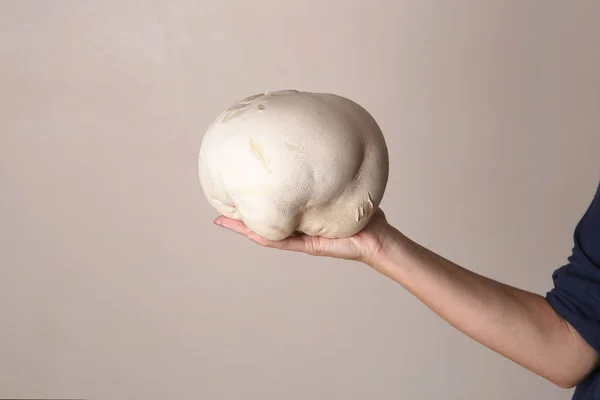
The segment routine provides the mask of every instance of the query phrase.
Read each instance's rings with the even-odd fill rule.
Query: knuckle
[[[315,239],[317,240],[314,240],[310,241],[308,248],[310,253],[319,256],[324,255],[325,252],[323,247],[318,238]]]

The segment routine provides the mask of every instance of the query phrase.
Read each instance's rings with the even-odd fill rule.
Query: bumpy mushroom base
[[[252,96],[239,102],[221,114],[209,128],[203,139],[199,159],[200,180],[207,199],[222,215],[243,221],[251,230],[270,240],[280,240],[292,235],[295,231],[332,238],[351,236],[357,233],[367,225],[383,196],[388,177],[388,153],[381,130],[368,112],[356,103],[337,95],[302,92],[287,90]]]

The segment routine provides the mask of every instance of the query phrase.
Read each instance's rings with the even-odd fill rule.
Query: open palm
[[[377,209],[370,222],[364,229],[355,235],[350,237],[332,239],[318,236],[311,236],[304,234],[293,235],[285,239],[278,241],[267,240],[249,229],[243,222],[222,216],[214,220],[215,224],[242,235],[262,246],[285,250],[301,252],[317,256],[323,256],[362,261],[372,258],[381,249],[386,230],[390,228],[381,209]]]

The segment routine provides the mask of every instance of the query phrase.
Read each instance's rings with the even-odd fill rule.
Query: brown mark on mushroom
[[[367,197],[362,203],[358,205],[355,217],[355,220],[357,223],[362,221],[367,218],[372,214],[374,206],[371,193],[368,191]]]
[[[251,150],[255,158],[260,161],[263,166],[268,173],[271,173],[270,162],[266,157],[263,150],[262,146],[256,141],[251,137],[250,136],[249,142]]]
[[[245,108],[255,100],[265,95],[263,94],[255,94],[257,95],[250,96],[242,100],[230,107],[226,110],[222,120],[224,124],[225,123],[230,121],[242,115]]]
[[[288,149],[299,152],[300,150],[300,146],[296,144],[287,142],[284,142],[284,144]]]

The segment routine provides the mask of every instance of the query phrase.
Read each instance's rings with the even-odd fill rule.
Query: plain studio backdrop
[[[395,283],[360,264],[264,249],[211,223],[216,214],[202,194],[197,175],[197,153],[203,133],[214,118],[234,101],[257,92],[291,89],[337,93],[357,101],[375,116],[386,136],[391,156],[391,174],[383,206],[391,222],[411,238],[478,273],[542,294],[552,288],[551,272],[567,260],[574,226],[590,202],[600,177],[600,1],[420,1],[323,0],[201,1],[36,1],[0,0],[0,397],[60,397],[98,399],[300,399],[568,399],[570,394],[506,360],[454,330]]]

